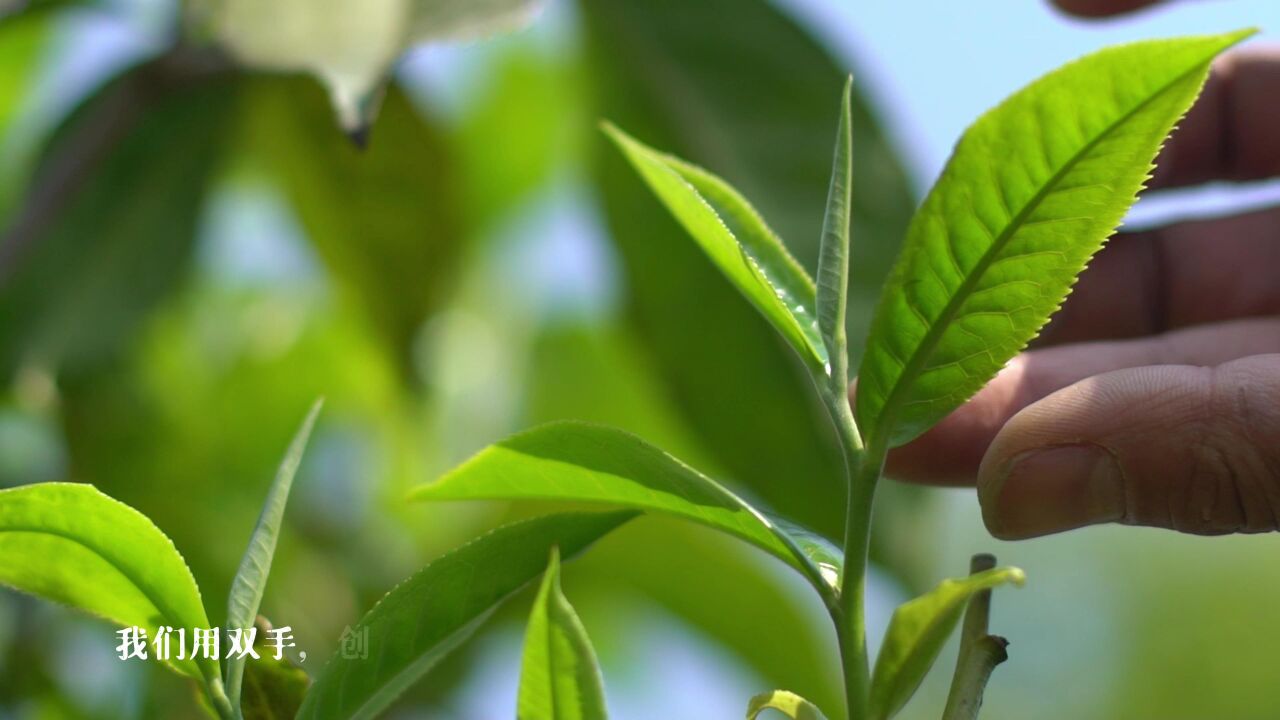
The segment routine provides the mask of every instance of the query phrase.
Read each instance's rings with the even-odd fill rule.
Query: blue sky
[[[1149,38],[1216,32],[1254,26],[1264,30],[1251,44],[1275,43],[1280,36],[1280,4],[1274,0],[1173,0],[1157,8],[1107,21],[1086,21],[1070,18],[1052,8],[1047,0],[907,0],[868,2],[845,0],[776,0],[859,69],[862,81],[879,103],[886,121],[921,188],[925,188],[940,171],[955,140],[972,120],[1020,87],[1069,60],[1111,44]],[[1154,199],[1141,204],[1129,221],[1137,225],[1161,222],[1169,218],[1216,213],[1230,207],[1247,207],[1280,202],[1280,187],[1272,183],[1263,186],[1178,193],[1177,198]]]

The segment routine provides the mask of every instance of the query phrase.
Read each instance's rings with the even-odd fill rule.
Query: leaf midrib
[[[910,357],[882,406],[879,421],[875,426],[875,436],[869,445],[888,445],[899,403],[909,380],[918,376],[924,364],[932,355],[955,316],[1007,244],[1023,225],[1027,219],[1051,193],[1054,188],[1095,148],[1115,131],[1180,82],[1199,71],[1204,63],[1202,59],[1185,71],[1180,73],[1107,126],[1077,152],[1044,184],[1012,219],[979,259],[971,273],[963,279],[938,317],[927,330],[925,336]]]

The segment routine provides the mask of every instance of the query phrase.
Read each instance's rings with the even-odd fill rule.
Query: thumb
[[[983,459],[978,474],[979,497],[988,529],[998,537],[1017,540],[1094,524],[1110,522],[1157,527],[1203,535],[1280,530],[1280,355],[1257,355],[1210,368],[1183,366],[1152,366],[1105,373],[1068,386],[1021,410],[1002,428]]]

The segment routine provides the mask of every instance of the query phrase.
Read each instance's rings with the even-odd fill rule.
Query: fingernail
[[[1004,479],[996,478],[991,484],[995,496],[984,503],[984,516],[989,529],[995,536],[1007,539],[1018,539],[1046,535],[1089,525],[1120,520],[1124,512],[1124,485],[1121,471],[1112,454],[1099,446],[1089,444],[1025,451],[1005,464]]]

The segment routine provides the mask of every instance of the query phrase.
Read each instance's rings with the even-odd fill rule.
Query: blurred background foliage
[[[767,0],[556,0],[528,32],[462,48],[415,50],[399,63],[363,150],[340,131],[324,91],[313,78],[239,69],[208,49],[182,43],[180,9],[167,0],[37,4],[0,15],[0,486],[61,479],[90,482],[154,518],[193,565],[214,623],[275,465],[305,409],[320,394],[329,400],[300,474],[263,612],[277,625],[291,624],[312,668],[335,649],[340,632],[389,588],[431,558],[508,518],[546,509],[492,505],[408,506],[403,494],[492,441],[533,424],[567,417],[612,424],[640,434],[778,512],[835,537],[844,506],[833,438],[803,374],[779,339],[704,259],[595,130],[601,117],[722,175],[750,197],[810,271],[814,270],[840,86],[852,60],[816,39],[823,33]],[[969,552],[993,549],[1031,573],[1030,589],[998,597],[995,626],[1015,643],[988,694],[987,718],[1275,718],[1280,709],[1274,686],[1280,583],[1273,538],[1195,539],[1109,528],[998,548],[981,528],[971,493],[888,486],[880,501],[871,589],[873,645],[893,605],[944,575],[963,573]],[[645,519],[610,538],[566,570],[566,588],[599,646],[612,706],[619,719],[738,717],[752,692],[785,686],[831,709],[840,705],[835,648],[818,602],[776,562],[711,533],[674,522]],[[0,718],[199,717],[189,687],[161,669],[116,661],[109,627],[7,591],[0,593]],[[919,188],[870,97],[855,98],[855,245],[849,332],[859,340]],[[511,717],[525,601],[514,603],[400,703],[399,718]],[[942,667],[909,713],[936,714],[948,672]]]

